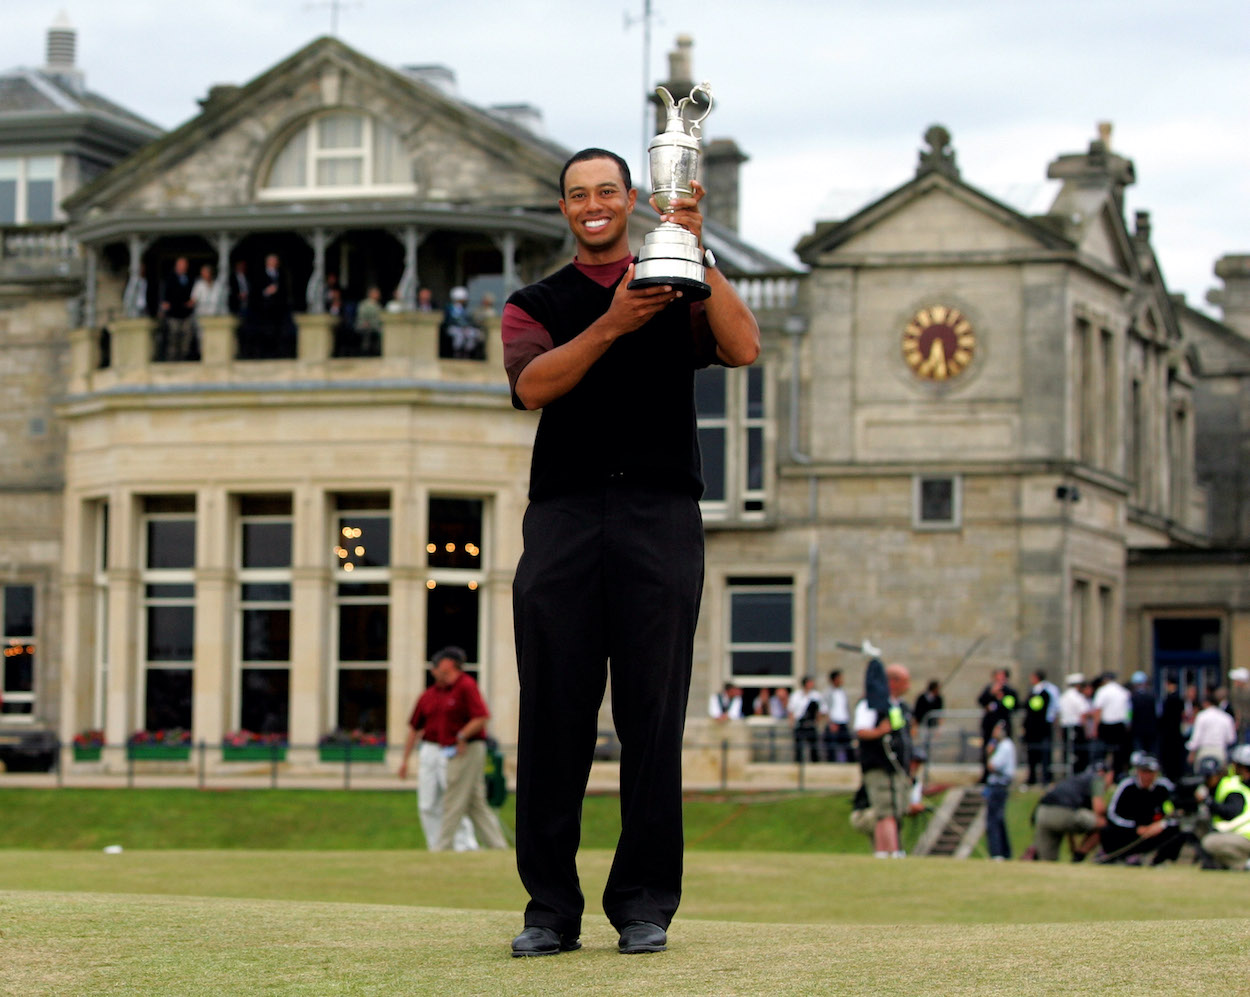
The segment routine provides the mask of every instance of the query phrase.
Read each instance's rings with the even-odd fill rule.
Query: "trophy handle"
[[[697,103],[694,98],[696,94],[703,94],[707,107],[700,116],[691,119],[689,126],[689,133],[692,138],[700,138],[702,130],[702,123],[711,112],[714,102],[709,83],[704,82],[697,85],[691,90],[689,96],[682,98],[677,106],[679,113],[689,104]],[[666,91],[664,96],[668,96]]]

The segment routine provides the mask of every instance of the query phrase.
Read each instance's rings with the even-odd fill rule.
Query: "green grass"
[[[1160,869],[925,859],[880,862],[868,856],[869,842],[847,827],[848,795],[819,793],[690,798],[686,806],[687,855],[682,906],[664,955],[622,958],[598,905],[618,827],[616,798],[588,798],[579,868],[587,901],[582,950],[552,959],[513,960],[507,951],[526,900],[510,851],[435,855],[423,849],[412,793],[363,791],[3,790],[0,801],[0,995],[267,995],[674,995],[992,995],[1230,993],[1225,959],[1232,939],[1250,937],[1243,877],[1174,866]],[[1017,793],[1008,808],[1017,851],[1027,844],[1032,795]],[[1126,975],[1112,954],[1141,952]],[[125,845],[120,855],[100,850],[114,842]]]
[[[424,848],[413,792],[320,790],[70,789],[4,789],[0,793],[0,848],[97,849],[116,843],[130,849],[395,850]],[[868,854],[869,840],[849,829],[850,795],[811,792],[728,796],[692,795],[685,804],[685,834],[690,850],[752,850]],[[618,800],[611,796],[590,796],[584,806],[583,845],[589,848],[612,848],[619,833]],[[1017,851],[1031,840],[1028,818],[1035,796],[1017,793],[1012,796],[1009,815]],[[511,796],[499,815],[507,827],[514,825],[513,801]],[[919,828],[908,826],[904,837],[913,839]]]
[[[1228,947],[1250,935],[1241,875],[1201,873],[1189,865],[1159,869],[938,860],[877,861],[869,857],[746,852],[688,852],[684,900],[665,955],[622,958],[596,904],[611,856],[592,849],[579,862],[588,903],[582,951],[542,960],[512,960],[506,944],[519,927],[522,896],[509,853],[435,855],[425,852],[99,852],[9,851],[0,865],[0,994],[28,997],[97,994],[259,995],[470,994],[788,995],[793,994],[966,994],[1230,994]]]

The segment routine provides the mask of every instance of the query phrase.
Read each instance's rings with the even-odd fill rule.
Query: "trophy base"
[[[658,275],[653,275],[634,279],[626,286],[631,290],[635,289],[661,286],[671,286],[681,291],[684,299],[691,301],[701,301],[710,296],[711,289],[708,284],[695,278]]]

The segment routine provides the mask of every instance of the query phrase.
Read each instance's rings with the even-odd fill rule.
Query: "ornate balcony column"
[[[229,271],[229,259],[233,241],[229,232],[222,231],[217,234],[217,249],[218,253],[217,272],[214,288],[213,300],[208,310],[202,314],[221,315],[226,314],[227,310]]]
[[[132,318],[144,316],[147,305],[147,282],[142,269],[142,255],[151,241],[136,234],[131,234],[128,241],[129,253],[129,274],[122,301],[124,318]]]
[[[415,225],[409,225],[392,233],[404,244],[404,269],[395,293],[396,298],[402,303],[404,310],[412,311],[416,309],[419,282],[417,258],[417,251],[423,238]]]
[[[307,285],[306,296],[306,311],[310,314],[323,314],[325,309],[325,259],[327,243],[327,231],[323,228],[315,228],[312,234],[313,262],[313,270]]]
[[[510,231],[499,235],[492,235],[492,240],[498,248],[502,256],[503,276],[503,291],[505,298],[520,287],[516,264],[517,241],[515,233]]]
[[[98,255],[94,246],[84,245],[85,266],[82,323],[87,329],[96,328],[96,313],[98,266]]]

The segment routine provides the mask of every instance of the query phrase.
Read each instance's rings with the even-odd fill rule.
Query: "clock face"
[[[945,381],[958,376],[972,360],[976,346],[975,334],[968,319],[957,309],[939,304],[920,309],[909,321],[903,335],[902,350],[905,361],[917,376],[926,380]]]

